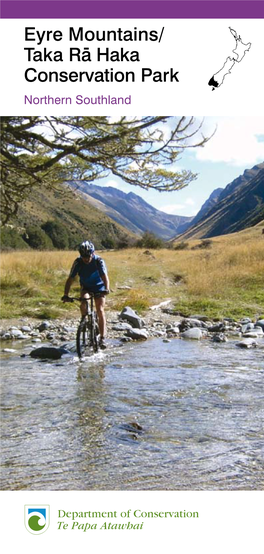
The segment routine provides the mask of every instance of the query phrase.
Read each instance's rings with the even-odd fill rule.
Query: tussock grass
[[[120,310],[127,305],[143,313],[147,308],[168,298],[172,299],[176,311],[187,314],[201,313],[213,317],[239,317],[243,315],[254,317],[264,314],[264,237],[261,233],[262,229],[259,225],[251,229],[230,235],[214,238],[209,249],[192,249],[198,241],[189,241],[189,249],[173,250],[154,250],[150,252],[142,249],[133,249],[100,253],[107,263],[111,285],[111,294],[107,299],[107,307]],[[42,318],[57,317],[78,314],[77,306],[61,304],[60,299],[63,293],[64,284],[75,256],[76,252],[41,252],[24,251],[2,254],[2,317],[16,317],[24,315]],[[79,294],[78,279],[71,293]],[[129,285],[131,289],[124,288]]]

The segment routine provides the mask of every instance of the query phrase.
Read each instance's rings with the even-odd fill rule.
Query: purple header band
[[[71,0],[62,2],[57,0],[52,1],[38,0],[40,1],[20,0],[2,0],[1,5],[1,18],[8,19],[41,19],[45,18],[64,19],[75,19],[79,18],[94,19],[96,18],[101,19],[171,19],[215,19],[219,18],[248,19],[264,18],[264,0],[226,1],[210,0],[159,0],[150,2],[147,0],[142,0],[141,2],[128,0],[122,2],[117,0],[111,1],[93,1]]]

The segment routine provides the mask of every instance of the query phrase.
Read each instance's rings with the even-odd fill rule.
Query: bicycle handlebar
[[[90,295],[89,298],[78,297],[66,297],[65,295],[61,298],[62,302],[64,300],[66,303],[69,302],[79,301],[80,302],[83,300],[90,300],[88,299],[92,297],[95,298],[96,293],[87,291],[88,294]],[[102,293],[108,294],[109,292],[108,290],[104,290],[102,291],[98,291]],[[67,300],[65,299],[67,298]]]

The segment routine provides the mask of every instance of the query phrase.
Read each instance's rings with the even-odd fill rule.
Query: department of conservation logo
[[[25,526],[28,531],[34,535],[38,535],[44,533],[48,529],[50,520],[50,509],[49,505],[25,505],[24,510],[25,522]]]

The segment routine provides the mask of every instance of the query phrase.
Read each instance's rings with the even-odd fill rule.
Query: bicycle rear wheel
[[[76,341],[76,346],[78,355],[80,359],[84,357],[87,347],[88,349],[89,341],[88,330],[87,321],[86,320],[82,321],[81,321],[77,330]]]

